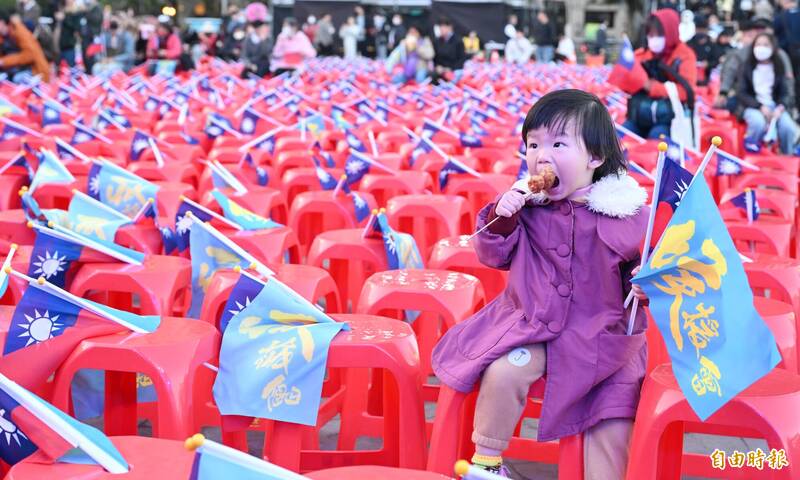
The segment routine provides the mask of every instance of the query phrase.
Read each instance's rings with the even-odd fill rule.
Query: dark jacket
[[[62,52],[66,50],[72,49],[76,46],[81,27],[81,20],[84,15],[82,12],[70,12],[65,14],[64,18],[60,25],[60,32],[58,42],[59,48]]]
[[[455,34],[451,34],[447,41],[438,36],[434,41],[434,49],[435,53],[434,60],[435,65],[440,66],[454,70],[461,69],[465,61],[465,56],[463,43]]]
[[[735,113],[741,117],[745,108],[754,108],[759,109],[762,105],[756,98],[753,82],[753,72],[756,66],[756,62],[751,53],[747,60],[740,69],[736,87],[737,109]],[[789,86],[790,79],[783,63],[777,55],[773,54],[772,60],[775,76],[775,83],[773,86],[772,95],[773,99],[777,105],[782,105],[790,112],[794,105],[794,101]]]
[[[264,69],[265,72],[269,70],[270,58],[272,54],[273,46],[273,42],[271,36],[259,42],[254,42],[249,35],[244,42],[242,58],[248,64],[257,67],[256,70]]]
[[[558,44],[558,40],[556,32],[556,28],[554,24],[551,20],[546,23],[542,23],[537,20],[533,27],[533,33],[534,41],[537,46],[555,46]]]

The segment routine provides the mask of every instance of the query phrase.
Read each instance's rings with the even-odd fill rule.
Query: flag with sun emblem
[[[234,286],[223,309],[222,315],[220,319],[219,331],[224,332],[231,319],[251,303],[261,291],[265,284],[247,274],[240,274],[238,281]]]
[[[201,310],[206,291],[215,272],[220,269],[239,267],[246,268],[251,264],[250,260],[244,258],[209,232],[206,228],[214,228],[209,225],[205,228],[190,218],[187,217],[188,225],[190,254],[192,265],[192,292],[191,305],[186,317],[193,318],[198,318]],[[205,221],[203,216],[195,215],[199,219]]]
[[[655,203],[656,207],[656,212],[654,220],[651,245],[650,250],[654,249],[664,230],[672,217],[673,213],[677,209],[691,182],[693,177],[691,173],[683,168],[677,163],[666,158],[663,163],[663,170],[661,176],[661,181],[658,198]]]
[[[68,209],[67,221],[71,230],[106,244],[114,244],[117,230],[121,227],[133,222],[125,215],[111,208],[99,201],[81,192],[76,192],[71,199]]]
[[[88,180],[88,189],[89,195],[106,205],[130,217],[136,215],[150,198],[155,202],[159,187],[148,181],[105,159],[101,164],[95,164],[90,170]]]
[[[151,146],[149,141],[151,137],[147,134],[137,129],[134,134],[132,139],[129,153],[129,157],[131,161],[138,161],[145,150],[150,149]]]
[[[111,442],[103,433],[91,426],[81,423],[9,379],[0,376],[0,463],[10,467],[38,451],[41,455],[37,462],[101,465],[110,472],[121,473],[128,471],[128,464]]]
[[[202,221],[206,222],[212,220],[212,215],[189,202],[184,199],[179,206],[175,219],[175,235],[174,240],[178,251],[182,252],[188,248],[190,244],[190,232],[194,221],[186,215],[190,212],[196,217]]]
[[[387,256],[387,261],[389,269],[422,269],[424,266],[415,240],[413,236],[409,234],[396,231],[390,227],[385,213],[378,213],[376,220],[380,226]]]
[[[356,155],[357,150],[353,150],[348,157],[345,163],[344,169],[347,176],[347,183],[352,184],[361,180],[370,170],[370,163],[360,156]]]
[[[270,278],[251,302],[231,318],[224,332],[220,355],[220,369],[213,388],[214,397],[221,414],[256,417],[309,425],[316,423],[330,342],[345,325],[338,323],[276,279]]]

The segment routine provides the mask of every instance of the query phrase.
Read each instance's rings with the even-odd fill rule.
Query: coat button
[[[563,284],[558,285],[557,289],[556,289],[558,294],[563,297],[567,297],[570,295],[571,291],[570,287],[566,284],[561,283]]]
[[[567,200],[565,202],[561,204],[560,209],[561,213],[565,215],[567,215],[571,214],[572,209],[570,204]]]
[[[563,243],[557,247],[556,252],[559,256],[564,257],[568,256],[571,252],[571,248],[567,244]]]
[[[550,332],[555,333],[560,333],[563,329],[563,325],[559,322],[549,322],[551,323],[547,324],[547,328]]]

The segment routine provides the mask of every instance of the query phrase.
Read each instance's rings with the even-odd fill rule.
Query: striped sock
[[[495,469],[502,465],[502,456],[495,456],[481,455],[476,453],[472,458],[471,463],[482,468],[489,469]]]

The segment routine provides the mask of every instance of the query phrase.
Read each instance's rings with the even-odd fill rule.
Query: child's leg
[[[476,450],[479,455],[498,456],[506,449],[526,403],[530,385],[537,380],[545,373],[546,357],[545,344],[539,343],[518,348],[494,361],[484,372],[476,407],[472,439],[476,446]]]
[[[626,470],[633,424],[633,419],[616,418],[604,420],[588,430],[584,434],[584,480],[624,480]]]

